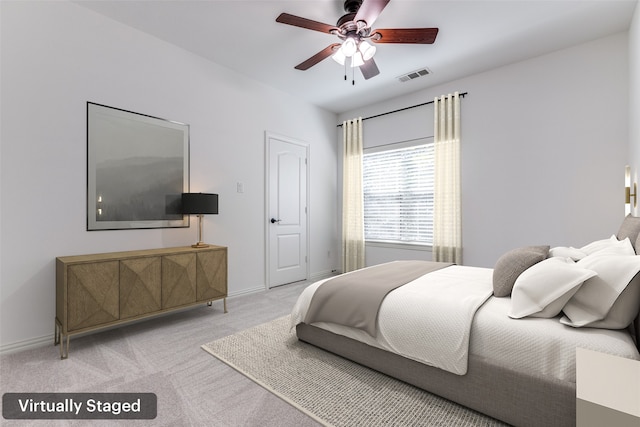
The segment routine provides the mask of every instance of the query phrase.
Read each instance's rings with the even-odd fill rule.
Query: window
[[[433,241],[433,169],[434,163],[433,144],[431,139],[422,139],[417,142],[394,144],[384,150],[365,150],[363,158],[363,179],[365,240],[431,245]]]

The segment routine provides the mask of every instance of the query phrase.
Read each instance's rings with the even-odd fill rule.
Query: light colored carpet
[[[203,345],[203,349],[323,424],[337,426],[498,426],[502,423],[449,401],[305,343],[298,341],[290,325],[289,315]]]
[[[51,318],[51,341],[46,345],[0,356],[0,395],[10,392],[152,392],[158,396],[158,417],[153,420],[133,420],[116,424],[111,420],[90,421],[84,420],[6,420],[0,417],[0,427],[111,427],[230,427],[318,427],[319,423],[201,349],[202,344],[270,321],[290,313],[295,301],[308,283],[302,282],[229,298],[227,314],[223,312],[222,301],[214,301],[212,308],[205,305],[104,331],[71,338],[69,359],[60,360],[58,347],[53,345],[53,318]]]

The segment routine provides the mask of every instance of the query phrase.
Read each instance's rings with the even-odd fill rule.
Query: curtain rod
[[[399,112],[418,107],[427,105],[435,103],[433,102],[435,101],[431,101],[427,102],[399,109],[383,113],[361,119],[364,121],[370,119],[379,117],[384,116],[390,114]],[[458,95],[462,98],[464,98],[468,93],[469,92],[465,92]],[[344,125],[342,124],[338,124],[337,127],[341,127]]]

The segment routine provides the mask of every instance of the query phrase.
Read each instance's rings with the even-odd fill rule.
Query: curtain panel
[[[362,117],[343,122],[343,184],[342,239],[342,272],[344,273],[365,267],[364,222],[362,164],[363,150],[362,127]]]
[[[461,208],[460,160],[460,103],[459,92],[434,98],[434,148],[435,152],[434,179],[434,223],[433,260],[447,262],[462,263]]]

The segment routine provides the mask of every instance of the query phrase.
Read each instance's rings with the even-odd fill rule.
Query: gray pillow
[[[619,240],[623,240],[628,237],[637,253],[639,249],[637,246],[637,239],[639,239],[640,233],[640,217],[633,217],[630,213],[624,219],[616,236]]]
[[[505,297],[510,295],[515,282],[520,274],[530,267],[547,258],[550,246],[529,246],[512,250],[506,253],[499,258],[494,268],[493,275],[493,289],[495,297]]]

